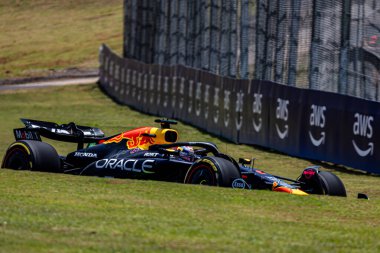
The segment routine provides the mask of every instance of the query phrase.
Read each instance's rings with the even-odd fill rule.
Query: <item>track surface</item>
[[[96,83],[98,81],[98,77],[91,77],[89,78],[75,78],[56,80],[46,81],[34,82],[23,84],[2,85],[0,85],[0,91],[10,90],[25,89],[43,88],[47,87],[62,86],[75,85],[92,84]]]

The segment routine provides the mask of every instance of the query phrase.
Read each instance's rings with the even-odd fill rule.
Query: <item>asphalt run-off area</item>
[[[27,89],[42,88],[49,87],[66,86],[73,85],[77,85],[92,84],[97,82],[98,81],[98,77],[88,77],[86,78],[75,78],[65,79],[53,80],[45,81],[33,82],[21,84],[10,84],[0,85],[0,91],[10,90]]]

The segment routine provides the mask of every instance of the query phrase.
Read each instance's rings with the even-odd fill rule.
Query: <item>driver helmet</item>
[[[179,155],[183,160],[192,162],[193,161],[196,159],[195,154],[193,147],[189,146],[179,146],[181,147],[177,147],[178,152],[179,150]]]

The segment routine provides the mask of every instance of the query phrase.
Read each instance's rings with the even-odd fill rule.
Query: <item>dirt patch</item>
[[[6,64],[9,60],[9,59],[4,57],[0,57],[0,64]]]

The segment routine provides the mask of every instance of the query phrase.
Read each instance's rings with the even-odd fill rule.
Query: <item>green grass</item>
[[[379,233],[380,193],[379,178],[345,170],[334,171],[345,183],[348,193],[348,198],[317,196],[302,197],[266,191],[249,191],[148,181],[111,179],[0,169],[0,252],[213,252],[373,252],[380,252]],[[88,0],[66,1],[40,0],[29,1],[15,0],[0,0],[0,78],[39,76],[64,68],[97,68],[98,47],[102,43],[107,43],[120,54],[122,46],[122,0]],[[73,121],[79,124],[100,127],[109,135],[139,126],[150,125],[156,117],[148,116],[115,104],[94,85],[85,86],[5,92],[0,93],[0,156],[2,157],[13,138],[12,129],[23,126],[18,118],[24,117],[66,123]],[[311,162],[248,146],[229,143],[180,122],[176,128],[182,133],[181,140],[201,140],[215,142],[222,151],[237,157],[257,157],[256,165],[266,171],[294,178]],[[49,141],[63,154],[73,150],[75,145]],[[358,192],[368,193],[370,201],[355,199]]]
[[[0,7],[0,79],[15,77],[41,76],[63,68],[94,68],[98,66],[97,60],[99,46],[105,42],[120,54],[122,48],[123,20],[123,0],[79,0],[73,1],[35,0],[31,1],[15,0],[0,0]]]
[[[206,187],[150,181],[111,179],[0,169],[0,252],[203,252],[241,251],[260,252],[380,252],[379,232],[380,194],[379,177],[353,173],[345,170],[336,171],[347,187],[348,197],[309,196],[303,197],[267,191],[253,191]],[[94,85],[66,87],[0,93],[0,155],[3,155],[8,145],[13,141],[12,128],[21,127],[20,117],[54,121],[60,123],[75,122],[99,127],[110,135],[136,126],[151,125],[156,117],[144,115],[123,106],[116,105]],[[236,157],[258,157],[256,165],[266,171],[295,178],[310,162],[247,146],[231,144],[184,124],[180,123],[176,128],[182,133],[181,140],[202,140],[215,142],[222,150]],[[63,155],[76,147],[54,142]],[[358,192],[369,193],[370,201],[355,199]]]

